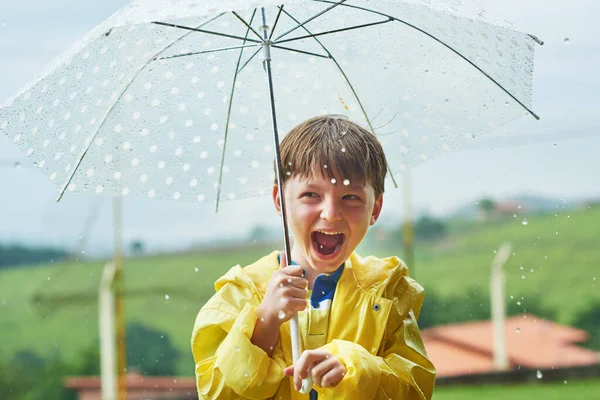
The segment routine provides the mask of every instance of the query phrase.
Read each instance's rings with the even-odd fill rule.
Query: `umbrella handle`
[[[299,358],[301,354],[300,338],[299,327],[298,315],[294,314],[290,320],[290,331],[292,344],[292,348],[293,362],[295,363]],[[312,388],[312,379],[310,369],[307,378],[302,380],[302,386],[299,392],[303,394],[306,394],[310,392]]]

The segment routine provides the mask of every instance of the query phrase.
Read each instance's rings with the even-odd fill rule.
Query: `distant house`
[[[529,314],[505,319],[505,332],[507,356],[511,369],[523,368],[544,369],[592,365],[600,363],[600,353],[579,347],[575,344],[586,341],[588,335],[585,331],[551,322]],[[429,356],[436,367],[438,377],[447,377],[494,372],[493,353],[493,330],[491,320],[441,326],[423,330],[422,335]]]

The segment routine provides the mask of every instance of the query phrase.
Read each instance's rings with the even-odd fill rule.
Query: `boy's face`
[[[353,183],[343,179],[337,179],[335,183],[325,177],[307,179],[294,176],[285,181],[284,188],[289,228],[294,237],[294,242],[291,259],[306,268],[310,268],[317,273],[332,273],[345,261],[365,237],[369,226],[375,223],[381,211],[383,196],[376,199],[372,184]],[[274,185],[273,196],[276,209],[280,213],[278,188]]]

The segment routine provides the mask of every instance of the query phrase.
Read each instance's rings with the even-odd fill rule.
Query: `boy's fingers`
[[[289,377],[294,375],[294,366],[293,365],[286,367],[284,370],[284,375]]]
[[[325,387],[329,384],[334,383],[338,383],[331,379],[337,376],[335,372],[337,369],[338,361],[331,357],[325,359],[313,366],[313,367],[310,371],[313,382],[316,386]],[[327,375],[328,379],[324,379]]]
[[[308,281],[305,279],[300,277],[294,276],[289,276],[286,278],[284,278],[286,285],[294,289],[299,289],[304,290],[306,289],[308,285]]]
[[[282,272],[287,275],[299,277],[303,277],[303,269],[301,266],[297,265],[289,265],[291,266],[287,266],[280,270]]]

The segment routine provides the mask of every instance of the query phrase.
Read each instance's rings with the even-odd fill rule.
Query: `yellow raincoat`
[[[346,262],[338,282],[331,308],[323,349],[329,351],[346,365],[347,373],[335,388],[316,388],[319,400],[338,399],[394,399],[403,400],[430,399],[434,388],[435,370],[426,353],[417,324],[417,319],[423,302],[423,288],[407,275],[407,267],[396,257],[381,259],[370,257],[363,258],[353,253]],[[283,369],[292,364],[292,356],[289,321],[283,324],[272,357],[250,342],[257,318],[256,309],[261,302],[273,273],[279,268],[278,251],[269,255],[246,267],[235,266],[215,283],[216,294],[201,309],[196,320],[192,337],[192,345],[199,398],[204,399],[260,399],[305,400],[310,397],[294,390],[291,378],[284,376]],[[306,347],[307,318],[300,318],[301,335]]]

